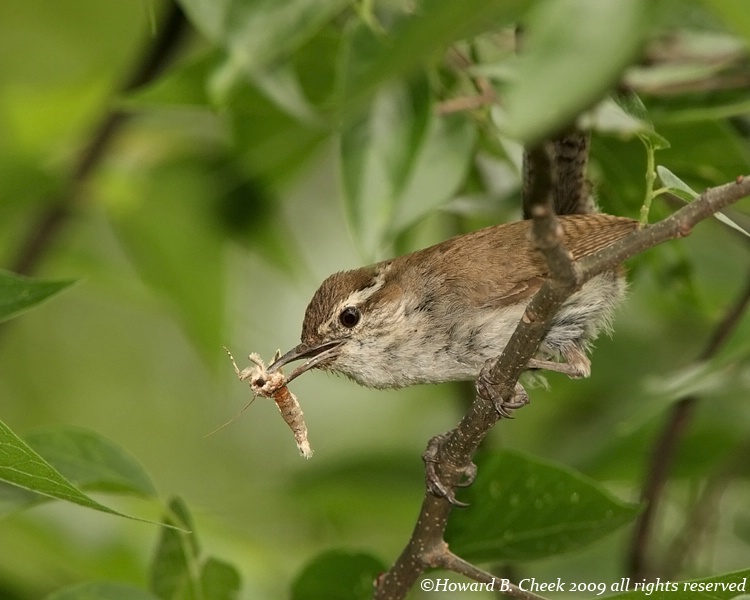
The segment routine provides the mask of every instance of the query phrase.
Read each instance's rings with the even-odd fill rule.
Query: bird
[[[301,343],[282,355],[268,368],[271,373],[294,361],[305,360],[287,376],[287,382],[314,368],[343,374],[362,385],[374,388],[393,388],[450,381],[476,380],[486,362],[500,356],[530,300],[540,288],[549,274],[545,258],[532,242],[530,219],[492,226],[454,237],[424,249],[356,269],[334,273],[323,281],[308,304],[302,324]],[[625,295],[626,283],[623,269],[619,267],[589,279],[567,299],[550,322],[536,356],[529,361],[527,368],[557,371],[573,377],[588,377],[591,369],[587,352],[599,333],[610,329],[614,311]],[[594,253],[637,230],[637,220],[599,213],[559,216],[563,244],[575,261]]]

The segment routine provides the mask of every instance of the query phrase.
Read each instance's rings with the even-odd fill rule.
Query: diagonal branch
[[[686,237],[697,223],[723,208],[750,194],[750,177],[738,177],[736,181],[707,190],[694,201],[660,222],[636,231],[598,252],[572,264],[566,269],[561,246],[552,244],[549,248],[539,245],[550,263],[550,277],[531,301],[503,353],[491,370],[490,376],[498,396],[510,400],[519,376],[543,339],[547,325],[566,298],[585,282],[596,275],[615,268],[627,259],[668,240]],[[411,587],[434,559],[435,553],[447,551],[443,537],[452,506],[448,500],[426,493],[414,531],[406,547],[389,571],[379,578],[374,595],[377,600],[397,600],[405,597]],[[447,439],[438,450],[441,481],[454,492],[464,473],[470,468],[473,455],[483,439],[500,417],[493,404],[478,395],[456,428],[447,434]],[[554,214],[544,208],[544,202],[536,202],[532,213],[543,231],[554,221]]]

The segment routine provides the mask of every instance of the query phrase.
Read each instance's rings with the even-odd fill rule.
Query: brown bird
[[[293,361],[307,359],[288,376],[287,382],[313,367],[342,373],[363,385],[378,388],[404,387],[414,384],[476,379],[487,360],[500,356],[532,296],[539,290],[549,272],[544,258],[531,242],[531,221],[522,221],[490,227],[462,235],[413,253],[354,270],[335,273],[322,283],[307,307],[302,328],[301,343],[270,366],[271,372]],[[586,353],[597,334],[609,327],[614,310],[623,297],[626,285],[622,270],[602,273],[588,281],[565,302],[551,322],[537,354],[528,367],[560,371],[576,378],[590,375],[590,363]],[[594,253],[638,228],[635,220],[601,214],[559,216],[564,244],[575,260]]]

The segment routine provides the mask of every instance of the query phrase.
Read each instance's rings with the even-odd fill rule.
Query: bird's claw
[[[511,419],[513,418],[511,411],[521,408],[530,402],[529,396],[521,384],[517,382],[515,387],[513,396],[509,400],[505,400],[497,391],[495,387],[496,383],[489,378],[490,368],[489,361],[481,370],[475,385],[477,393],[486,400],[492,402],[496,410],[501,417]]]
[[[441,462],[438,457],[440,449],[447,438],[447,434],[442,434],[434,437],[429,441],[427,448],[423,455],[423,460],[425,464],[425,471],[426,485],[429,493],[438,498],[443,498],[455,507],[466,507],[469,505],[456,499],[454,490],[449,486],[444,484],[438,472],[437,465]],[[468,487],[473,483],[478,469],[474,463],[470,463],[467,467],[460,469],[463,479],[454,485],[457,487]]]

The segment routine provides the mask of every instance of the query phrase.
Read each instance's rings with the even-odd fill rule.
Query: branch
[[[695,396],[687,396],[675,403],[665,424],[653,447],[650,464],[644,480],[641,500],[645,507],[636,524],[630,547],[628,561],[628,573],[634,579],[638,580],[649,577],[652,573],[647,572],[648,559],[647,552],[657,510],[677,449],[694,414],[699,398]],[[750,305],[750,272],[747,277],[745,288],[717,325],[706,346],[698,358],[699,362],[710,360],[726,342],[734,331]]]
[[[596,253],[573,263],[564,259],[564,248],[553,242],[546,247],[543,234],[539,244],[550,264],[550,276],[531,301],[503,353],[491,369],[490,378],[499,397],[511,399],[519,376],[543,339],[547,325],[566,298],[585,282],[599,273],[616,268],[625,260],[668,240],[687,236],[698,221],[750,194],[750,177],[738,177],[735,182],[709,189],[691,203],[662,221],[634,232]],[[417,523],[408,544],[390,570],[378,580],[374,596],[376,600],[397,600],[405,597],[411,587],[430,564],[429,557],[439,553],[444,546],[443,536],[452,505],[445,499],[426,493]],[[493,403],[477,395],[476,399],[455,429],[451,431],[437,452],[440,481],[455,492],[463,474],[471,467],[473,455],[485,436],[500,417]],[[555,216],[545,206],[549,205],[550,174],[547,184],[539,184],[538,197],[533,203],[534,231],[548,232],[554,230]],[[544,163],[541,155],[537,158]]]
[[[72,168],[68,185],[57,196],[46,203],[46,209],[32,224],[15,257],[11,262],[10,269],[16,273],[28,275],[35,271],[74,211],[74,207],[79,201],[82,186],[107,153],[116,135],[128,119],[129,114],[113,108],[105,114],[93,131],[90,138],[79,153]],[[172,57],[187,28],[187,23],[178,4],[172,3],[157,35],[145,49],[141,58],[132,72],[118,88],[121,95],[149,82],[159,73]]]
[[[466,112],[476,110],[493,104],[497,99],[497,95],[494,88],[487,77],[479,76],[474,76],[468,75],[478,93],[473,95],[463,96],[444,100],[436,105],[436,114],[442,116],[459,112]],[[454,68],[460,75],[468,71],[473,64],[470,58],[461,51],[454,47],[450,55],[455,64]]]
[[[492,584],[495,591],[502,591],[508,596],[522,600],[545,600],[544,597],[538,595],[532,592],[526,591],[504,579],[499,578],[491,573],[481,570],[449,551],[445,543],[445,551],[436,557],[431,566],[448,570],[464,575],[476,581],[483,583]]]

